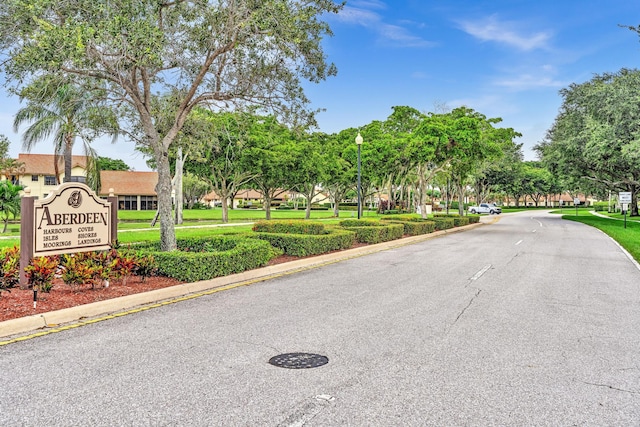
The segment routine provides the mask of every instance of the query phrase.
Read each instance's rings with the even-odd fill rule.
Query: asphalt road
[[[264,282],[35,339],[0,347],[0,426],[126,426],[130,425],[263,426],[499,426],[636,426],[640,424],[640,270],[615,243],[599,231],[544,213],[503,215],[498,223]],[[329,358],[327,365],[310,369],[285,369],[268,364],[270,357],[291,352],[315,353]]]

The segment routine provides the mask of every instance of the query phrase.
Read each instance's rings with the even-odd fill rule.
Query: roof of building
[[[20,153],[18,157],[17,161],[24,164],[24,170],[20,173],[31,175],[55,175],[54,154],[28,154]],[[86,169],[87,160],[86,156],[73,155],[72,158],[72,167],[81,167]],[[64,159],[60,155],[58,164],[60,174],[64,174]]]
[[[155,188],[158,181],[158,172],[120,171],[100,171],[101,183],[100,195],[108,195],[111,187],[114,191],[114,195],[148,195],[152,196],[156,195]]]

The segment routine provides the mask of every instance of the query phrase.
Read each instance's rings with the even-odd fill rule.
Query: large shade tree
[[[262,117],[243,112],[227,113],[215,113],[203,108],[197,108],[190,115],[190,136],[192,140],[190,147],[191,152],[200,154],[191,156],[191,160],[186,163],[186,169],[210,182],[212,188],[220,199],[222,204],[222,222],[226,223],[229,219],[228,211],[230,200],[233,208],[233,196],[249,182],[258,172],[252,171],[251,154],[251,148],[253,144],[252,134],[260,134],[259,129],[266,124]]]
[[[249,163],[248,170],[252,172],[252,176],[249,185],[261,193],[266,220],[271,219],[271,207],[275,200],[294,188],[297,183],[295,174],[291,172],[296,168],[296,154],[291,146],[297,142],[298,135],[282,124],[277,121],[275,117],[265,117],[254,126],[250,133],[250,146],[245,153]]]
[[[323,148],[324,158],[327,163],[325,171],[327,174],[326,180],[322,185],[327,192],[333,205],[334,216],[339,217],[340,202],[346,198],[347,194],[353,186],[354,181],[353,178],[354,165],[350,159],[351,155],[347,147],[354,144],[353,139],[353,129],[336,134],[332,134],[325,140]]]
[[[449,171],[457,189],[459,204],[459,214],[464,215],[464,193],[468,180],[488,161],[497,160],[503,156],[505,152],[511,150],[514,144],[514,138],[521,135],[510,128],[501,128],[495,126],[503,120],[499,118],[488,118],[482,114],[467,107],[459,107],[446,114],[445,132],[448,136],[449,142],[445,147],[451,159],[449,163]]]
[[[309,219],[311,214],[312,201],[324,191],[320,185],[327,182],[331,176],[332,166],[329,164],[337,159],[329,157],[333,153],[329,153],[324,149],[328,144],[329,137],[325,134],[321,133],[311,133],[313,134],[303,135],[291,145],[291,150],[293,154],[293,168],[289,171],[293,185],[293,189],[304,197],[306,201],[305,219]]]
[[[174,249],[176,244],[171,207],[171,178],[168,152],[192,109],[199,104],[209,104],[216,108],[254,104],[270,109],[291,122],[312,122],[307,99],[301,87],[301,79],[318,82],[335,73],[335,68],[327,63],[321,44],[323,36],[330,34],[330,29],[322,19],[324,14],[338,12],[342,7],[331,0],[292,1],[288,0],[248,0],[244,1],[212,0],[185,1],[127,0],[108,2],[89,0],[41,0],[36,3],[19,0],[4,0],[0,5],[0,49],[8,56],[4,66],[7,77],[19,87],[37,74],[50,73],[85,78],[97,85],[106,84],[110,94],[106,97],[125,112],[129,124],[142,131],[138,142],[151,150],[157,165],[158,175],[157,192],[161,227],[161,246],[164,251]],[[171,124],[166,132],[160,133],[156,127],[157,116],[152,104],[158,93],[170,93],[176,95]]]
[[[561,91],[563,102],[559,113],[545,140],[536,146],[543,162],[553,173],[563,177],[564,184],[569,191],[579,189],[585,192],[591,192],[607,190],[620,191],[629,191],[633,193],[631,215],[638,216],[638,208],[635,195],[640,187],[640,106],[640,71],[636,70],[623,69],[615,73],[607,73],[595,76],[589,81],[579,84],[573,84]]]

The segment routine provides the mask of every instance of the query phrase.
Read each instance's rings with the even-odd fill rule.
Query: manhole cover
[[[270,364],[279,367],[291,369],[299,369],[314,368],[322,366],[328,363],[328,358],[319,354],[301,353],[288,353],[272,357],[269,361]]]

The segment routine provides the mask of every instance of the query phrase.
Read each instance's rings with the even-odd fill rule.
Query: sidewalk
[[[0,346],[13,342],[19,341],[113,318],[215,293],[322,266],[378,252],[424,241],[448,234],[463,232],[487,224],[493,224],[500,219],[496,216],[483,216],[479,223],[418,236],[414,236],[401,239],[298,260],[252,270],[232,275],[150,291],[40,314],[0,322],[0,338],[9,338],[0,342]],[[34,331],[40,331],[30,335],[19,337]]]

